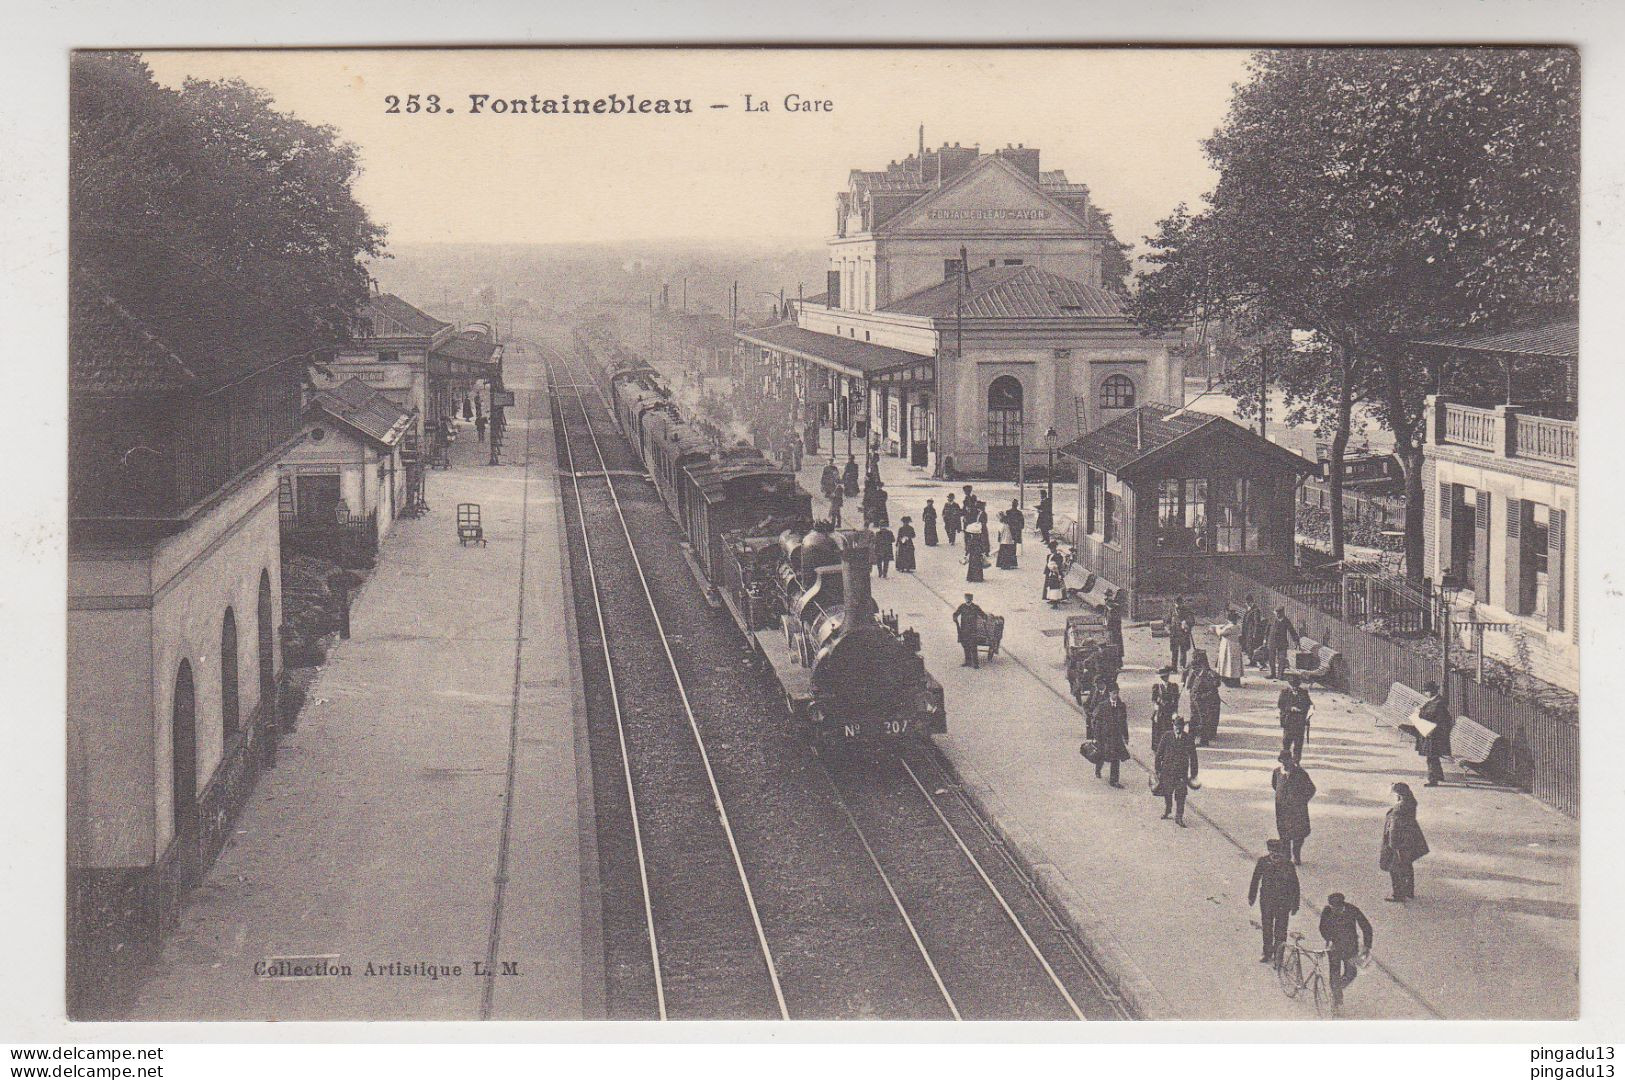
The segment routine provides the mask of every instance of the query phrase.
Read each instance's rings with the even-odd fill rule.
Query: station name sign
[[[1047,220],[1050,216],[1050,211],[1043,209],[930,209],[927,218],[935,220]]]

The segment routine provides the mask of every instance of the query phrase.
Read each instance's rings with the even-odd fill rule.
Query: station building
[[[738,332],[741,374],[767,398],[756,407],[779,410],[770,423],[805,431],[809,450],[844,455],[848,440],[946,474],[1007,476],[1045,464],[1049,451],[1142,404],[1183,402],[1183,371],[1169,339],[1146,335],[1127,313],[1123,294],[1102,279],[1102,263],[1111,235],[1086,186],[1040,166],[1040,150],[1016,145],[984,154],[978,147],[923,147],[879,171],[854,170],[837,202],[825,293],[794,304],[793,317],[778,325]]]
[[[277,730],[281,617],[277,464],[301,439],[301,390],[306,363],[332,346],[243,300],[205,310],[173,263],[153,264],[142,280],[104,280],[76,265],[70,285],[66,751],[69,1001],[74,1015],[105,993],[129,964],[155,946],[177,911],[179,899],[219,852]]]
[[[503,346],[491,340],[492,334],[478,327],[459,332],[453,324],[434,317],[391,293],[374,293],[358,316],[353,340],[328,361],[310,366],[310,385],[315,392],[330,391],[355,378],[416,418],[402,438],[403,467],[408,491],[402,501],[412,501],[423,493],[426,462],[444,457],[440,436],[442,419],[460,414],[462,399],[483,389],[488,403],[491,389],[501,387]]]

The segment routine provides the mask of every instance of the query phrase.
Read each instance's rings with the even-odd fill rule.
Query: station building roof
[[[1128,315],[1121,294],[1043,271],[1033,265],[976,268],[964,276],[963,282],[954,277],[886,305],[882,311],[935,318],[963,317],[976,319],[1041,318],[1127,319]]]
[[[412,416],[380,392],[368,386],[358,378],[352,377],[335,387],[315,394],[307,406],[307,412],[321,412],[365,437],[386,447],[393,447],[411,425]]]

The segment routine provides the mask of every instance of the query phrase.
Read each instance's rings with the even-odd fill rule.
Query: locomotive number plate
[[[901,718],[869,723],[846,723],[841,726],[841,734],[843,738],[853,739],[863,737],[891,737],[905,735],[914,729],[910,719]]]

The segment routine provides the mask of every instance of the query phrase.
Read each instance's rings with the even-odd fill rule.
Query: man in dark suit
[[[1282,730],[1282,753],[1291,755],[1294,761],[1301,761],[1305,742],[1309,727],[1312,702],[1308,693],[1302,688],[1299,676],[1290,673],[1287,677],[1288,687],[1282,690],[1278,698],[1279,723]]]
[[[1329,979],[1334,1007],[1340,1007],[1343,1002],[1343,989],[1354,981],[1357,975],[1356,959],[1369,954],[1373,941],[1373,929],[1368,919],[1360,909],[1347,901],[1342,893],[1333,893],[1328,896],[1327,905],[1322,911],[1319,930],[1328,950]],[[1360,943],[1362,935],[1364,944],[1362,949]]]
[[[981,620],[985,614],[981,608],[975,604],[973,594],[966,593],[962,604],[957,607],[953,614],[953,620],[957,628],[957,636],[964,654],[963,666],[979,668],[978,651],[979,629]]]
[[[1444,779],[1441,758],[1452,754],[1451,739],[1453,721],[1436,682],[1430,681],[1423,686],[1428,698],[1418,709],[1419,716],[1436,726],[1429,735],[1418,738],[1417,749],[1427,760],[1427,777],[1426,786],[1438,786]]]
[[[1268,854],[1257,860],[1249,889],[1248,905],[1259,904],[1264,948],[1259,962],[1271,962],[1285,939],[1290,917],[1298,912],[1300,903],[1300,885],[1294,864],[1285,854],[1283,841],[1271,838],[1267,842]]]

